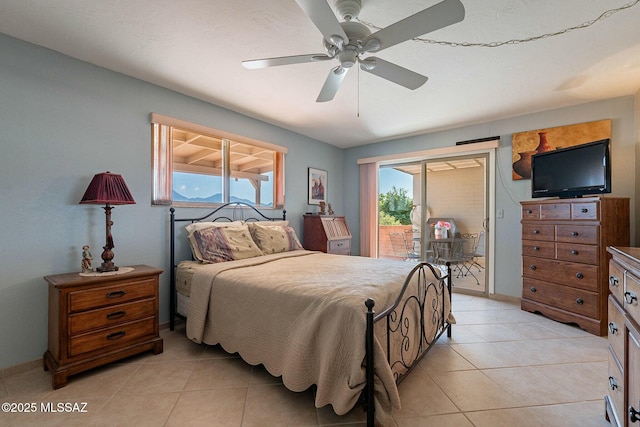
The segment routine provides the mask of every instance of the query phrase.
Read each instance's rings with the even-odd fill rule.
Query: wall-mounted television
[[[570,198],[581,197],[585,195],[611,193],[611,169],[609,143],[609,139],[596,141],[574,146],[536,154],[532,156],[531,169],[532,198],[551,197]]]

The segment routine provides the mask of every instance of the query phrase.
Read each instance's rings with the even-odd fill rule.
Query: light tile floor
[[[393,413],[397,427],[437,426],[609,426],[604,417],[604,396],[607,392],[607,341],[576,328],[551,321],[541,316],[521,311],[517,304],[454,293],[453,307],[458,324],[454,326],[452,339],[443,337],[399,388],[403,408]],[[359,407],[344,416],[336,416],[329,407],[314,408],[312,390],[297,393],[286,390],[280,380],[271,376],[262,367],[253,367],[215,347],[194,344],[186,339],[183,327],[173,332],[163,329],[164,351],[161,355],[144,354],[70,378],[67,387],[52,391],[50,374],[39,368],[5,377],[0,384],[0,401],[21,404],[36,403],[36,413],[0,413],[0,426],[245,426],[364,426],[365,415]],[[40,406],[50,403],[86,403],[86,413],[43,413]]]

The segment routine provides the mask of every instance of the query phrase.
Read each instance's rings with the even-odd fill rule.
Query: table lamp
[[[79,204],[105,204],[104,208],[106,216],[106,243],[103,249],[102,255],[103,263],[96,270],[102,273],[106,272],[117,271],[118,267],[113,262],[114,254],[112,250],[114,247],[111,231],[112,222],[111,217],[112,205],[136,204],[124,180],[121,175],[112,173],[108,172],[99,173],[94,176]]]

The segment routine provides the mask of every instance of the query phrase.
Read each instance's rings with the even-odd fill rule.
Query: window
[[[152,125],[153,167],[153,187],[152,204],[159,205],[195,206],[212,205],[237,201],[241,201],[259,207],[271,207],[278,208],[284,206],[284,159],[287,149],[283,147],[163,116],[153,113],[151,117]]]

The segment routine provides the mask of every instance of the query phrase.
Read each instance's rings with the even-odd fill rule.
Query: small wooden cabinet
[[[602,336],[607,334],[608,290],[608,256],[606,248],[611,245],[628,246],[630,237],[629,224],[629,198],[598,197],[572,199],[548,199],[522,202],[522,265],[523,287],[521,305],[523,310],[541,313],[548,317],[558,321],[577,324],[588,332]]]
[[[66,386],[68,376],[151,349],[156,354],[163,352],[163,340],[159,336],[158,301],[159,276],[162,270],[143,265],[134,265],[131,272],[93,276],[82,276],[78,273],[51,275],[44,278],[48,284],[49,308],[48,349],[43,356],[44,370],[51,370],[53,389]]]
[[[609,272],[609,288],[611,293],[609,300],[608,330],[609,350],[609,361],[608,394],[605,398],[606,417],[613,426],[623,427],[640,426],[640,306],[638,300],[640,296],[640,248],[618,247],[607,248],[612,255]]]
[[[311,215],[307,214],[304,217],[304,241],[303,245],[305,249],[321,251],[327,253],[346,255],[350,255],[351,251],[351,234],[344,216]]]

